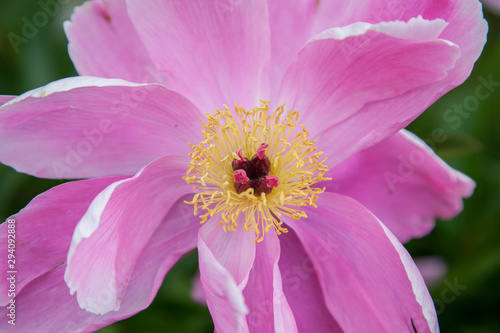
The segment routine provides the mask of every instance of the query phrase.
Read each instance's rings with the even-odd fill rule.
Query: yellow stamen
[[[248,111],[236,104],[234,117],[226,106],[224,110],[217,110],[214,115],[207,114],[208,124],[202,123],[205,129],[202,133],[206,139],[197,145],[192,145],[191,159],[185,179],[189,183],[202,184],[193,188],[200,190],[188,204],[194,205],[194,214],[198,215],[199,208],[207,212],[199,216],[202,224],[219,212],[221,219],[220,223],[225,231],[236,231],[238,217],[243,214],[245,223],[242,229],[255,232],[257,242],[263,241],[263,235],[273,227],[278,235],[287,232],[280,217],[284,215],[296,220],[308,216],[299,208],[309,205],[316,207],[318,196],[324,189],[311,187],[320,181],[330,179],[323,176],[329,170],[324,163],[327,158],[321,158],[322,152],[316,152],[315,141],[308,141],[308,131],[300,124],[301,131],[296,130],[299,111],[285,112],[284,104],[280,105],[272,115],[268,115],[269,101],[261,101],[261,106]],[[279,185],[268,194],[262,193],[258,196],[254,194],[254,189],[250,188],[238,194],[235,189],[231,162],[239,157],[235,154],[239,149],[243,149],[243,155],[250,159],[263,142],[269,145],[266,153],[271,163],[270,174],[279,178]]]

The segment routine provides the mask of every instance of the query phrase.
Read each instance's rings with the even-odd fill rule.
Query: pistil
[[[232,165],[234,171],[233,174],[235,190],[239,194],[251,188],[253,189],[253,194],[259,196],[263,193],[267,194],[271,193],[273,187],[278,187],[268,185],[267,177],[269,177],[271,162],[264,152],[269,146],[263,142],[257,150],[257,153],[253,156],[251,160],[245,159],[242,154],[242,149],[238,150],[237,155],[238,155],[238,159],[233,160]],[[276,182],[271,182],[271,184],[275,184]],[[274,175],[273,177],[277,179]]]

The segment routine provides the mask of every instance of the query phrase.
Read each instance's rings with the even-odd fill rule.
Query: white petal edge
[[[63,92],[78,88],[85,87],[127,86],[134,87],[151,85],[149,84],[142,84],[134,83],[119,79],[109,79],[86,76],[80,76],[76,77],[73,77],[61,79],[50,83],[44,86],[28,91],[4,104],[3,106],[7,106],[23,100],[29,97],[38,98],[45,97],[54,93]]]
[[[247,315],[250,311],[246,305],[243,294],[227,269],[218,262],[211,251],[202,239],[199,236],[198,245],[198,251],[200,258],[200,276],[202,283],[202,285],[205,289],[205,277],[203,271],[203,267],[212,270],[211,274],[214,274],[221,279],[217,285],[211,285],[211,292],[204,290],[207,298],[207,304],[210,304],[210,292],[213,293],[219,297],[223,298],[227,297],[229,304],[236,313],[238,317],[238,327],[237,332],[247,332],[248,330],[243,316]],[[206,264],[210,262],[212,264],[209,268]]]
[[[346,38],[365,34],[370,30],[376,32],[383,33],[393,37],[418,40],[423,42],[438,39],[439,36],[449,23],[442,19],[428,20],[422,18],[422,15],[415,18],[411,18],[408,22],[400,21],[383,22],[375,24],[372,24],[364,22],[358,22],[345,26],[345,27],[333,28],[326,30],[313,37],[310,41],[311,42],[324,39],[331,39],[342,40]],[[447,40],[441,40],[451,45],[457,45],[452,42]]]
[[[377,219],[377,220],[383,229],[386,235],[398,253],[412,287],[413,292],[418,303],[422,308],[424,317],[427,321],[429,328],[432,333],[439,333],[439,326],[437,320],[437,315],[434,304],[430,296],[425,283],[417,267],[413,262],[413,260],[407,251],[385,225]]]
[[[67,258],[68,265],[75,251],[77,246],[84,238],[88,238],[97,230],[101,216],[108,202],[116,187],[126,182],[132,181],[140,176],[146,167],[145,167],[132,177],[118,181],[110,185],[95,197],[84,216],[80,220],[75,228]],[[72,295],[76,290],[71,290]]]

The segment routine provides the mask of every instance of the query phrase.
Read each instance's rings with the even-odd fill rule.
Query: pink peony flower
[[[58,81],[16,97],[3,96],[0,101],[0,161],[18,171],[46,178],[84,179],[62,184],[36,197],[27,207],[10,218],[16,220],[16,307],[19,317],[15,327],[0,321],[1,331],[88,332],[135,314],[150,304],[169,269],[187,252],[198,248],[201,285],[217,332],[435,332],[439,330],[433,302],[415,265],[399,241],[428,234],[436,218],[451,218],[462,209],[462,198],[472,194],[474,182],[445,164],[422,141],[402,129],[441,96],[467,78],[485,42],[487,28],[478,0],[434,1],[254,1],[92,0],[77,9],[65,26],[71,58],[81,76]],[[8,305],[6,270],[0,272],[0,304]],[[3,223],[1,237],[5,245],[8,227]]]

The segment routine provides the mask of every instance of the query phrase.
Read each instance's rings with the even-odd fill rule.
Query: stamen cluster
[[[225,231],[235,231],[238,224],[243,224],[243,229],[255,232],[257,242],[263,240],[263,234],[273,227],[278,234],[288,231],[283,227],[282,215],[296,220],[308,216],[299,208],[308,205],[316,206],[318,195],[325,190],[312,186],[320,181],[328,179],[323,175],[329,170],[325,164],[326,158],[321,158],[322,152],[316,152],[315,141],[308,141],[308,131],[301,125],[297,129],[298,111],[285,112],[283,103],[273,114],[268,115],[269,101],[262,101],[261,106],[248,111],[236,105],[234,116],[226,106],[224,110],[217,110],[214,115],[207,114],[208,123],[203,123],[205,140],[197,145],[192,145],[191,159],[185,179],[189,183],[196,183],[195,189],[199,191],[189,203],[193,205],[196,216],[199,209],[207,211],[200,216],[202,224],[211,218],[216,219]]]

